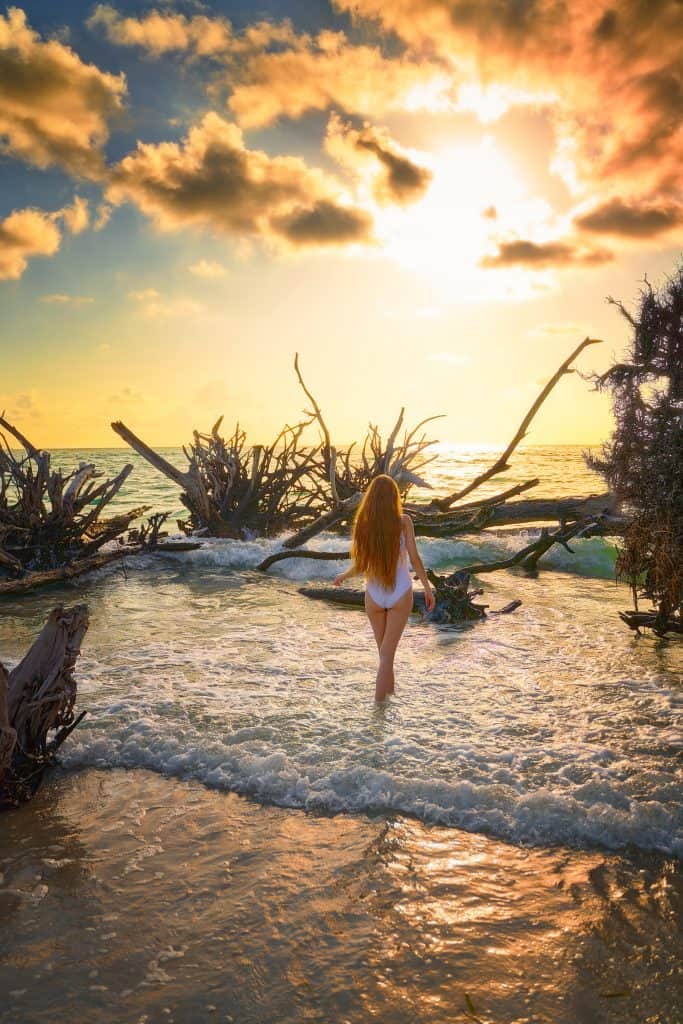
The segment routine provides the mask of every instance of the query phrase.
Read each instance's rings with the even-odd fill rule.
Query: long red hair
[[[402,505],[399,489],[393,478],[382,473],[372,480],[358,508],[354,519],[352,540],[351,555],[357,569],[377,581],[387,589],[393,589],[400,546]]]

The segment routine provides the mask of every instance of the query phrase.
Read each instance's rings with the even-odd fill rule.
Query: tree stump
[[[0,808],[15,806],[31,797],[38,787],[46,768],[54,763],[57,750],[82,718],[84,713],[77,717],[74,711],[77,689],[73,671],[88,624],[88,606],[81,604],[68,609],[58,607],[53,610],[41,632],[21,662],[9,674],[0,664]]]

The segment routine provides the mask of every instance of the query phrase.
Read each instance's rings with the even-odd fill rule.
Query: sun
[[[428,276],[436,287],[448,290],[452,297],[468,301],[496,298],[507,300],[525,298],[547,286],[542,277],[519,268],[510,268],[491,273],[478,265],[503,227],[506,232],[533,233],[552,214],[549,205],[531,195],[518,169],[489,133],[478,141],[456,144],[433,154],[429,163],[433,178],[424,197],[409,207],[397,208],[379,207],[376,214],[377,233],[384,256],[413,271]]]

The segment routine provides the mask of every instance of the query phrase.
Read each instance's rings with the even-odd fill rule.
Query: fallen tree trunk
[[[476,532],[490,528],[546,522],[565,522],[592,517],[611,515],[614,510],[614,501],[609,493],[584,497],[567,497],[555,499],[529,499],[498,504],[476,504],[471,511],[459,508],[447,513],[436,514],[410,510],[416,534],[421,536],[446,537],[469,532]],[[622,528],[623,521],[614,521],[615,528]]]
[[[77,690],[73,672],[83,638],[88,627],[88,613],[86,605],[77,605],[70,609],[55,608],[38,637],[24,658],[9,674],[0,665],[0,808],[16,805],[30,798],[39,785],[46,767],[54,763],[56,752],[83,716],[76,717],[74,712]]]
[[[302,587],[297,591],[302,595],[315,600],[322,600],[355,608],[364,608],[364,591],[359,589],[328,587]],[[434,612],[427,613],[423,590],[415,590],[413,597],[413,613],[419,613],[433,621],[463,621],[465,615],[460,619],[444,619],[434,618]],[[513,601],[499,609],[489,611],[488,615],[508,614],[521,605],[522,601]],[[485,617],[480,615],[475,615],[477,619]]]
[[[102,552],[83,559],[79,559],[58,568],[25,573],[21,578],[0,580],[0,596],[18,594],[46,585],[72,579],[120,560],[126,556],[138,554],[143,550],[141,546],[122,546],[110,552]]]

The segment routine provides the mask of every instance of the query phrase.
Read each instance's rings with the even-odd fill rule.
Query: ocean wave
[[[683,823],[679,783],[672,772],[631,774],[629,763],[600,746],[578,750],[542,750],[522,755],[508,749],[483,750],[465,742],[448,750],[450,773],[430,774],[434,754],[413,739],[372,742],[366,732],[343,745],[322,746],[312,740],[296,753],[286,749],[283,736],[267,726],[240,728],[221,736],[200,735],[186,722],[170,735],[167,720],[149,714],[111,730],[93,722],[73,737],[63,761],[67,767],[144,768],[180,778],[197,780],[212,788],[239,793],[264,803],[322,813],[401,813],[425,822],[485,833],[517,844],[617,848],[631,846],[683,856]]]
[[[418,546],[425,565],[436,571],[453,568],[477,562],[493,561],[509,557],[539,536],[539,530],[520,530],[453,539],[418,538]],[[175,555],[170,552],[163,557],[181,560],[189,566],[212,570],[228,569],[239,570],[255,569],[265,558],[283,549],[287,534],[278,538],[243,541],[209,538],[202,540],[200,548],[192,552]],[[540,560],[539,565],[548,569],[592,578],[613,579],[616,556],[614,542],[607,538],[593,537],[570,542],[574,554],[557,545]],[[271,574],[298,581],[334,578],[344,563],[340,561],[317,561],[293,557],[276,563],[269,570]],[[347,551],[349,546],[349,539],[324,532],[306,545],[307,550],[322,551]]]

